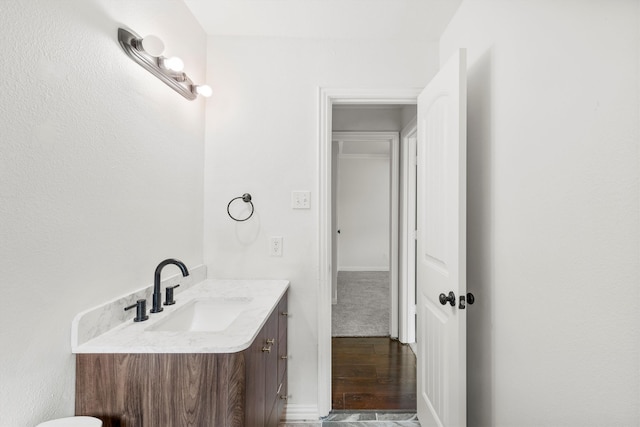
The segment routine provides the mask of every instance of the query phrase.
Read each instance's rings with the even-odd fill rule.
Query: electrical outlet
[[[292,209],[310,209],[310,191],[292,191]]]
[[[283,238],[280,236],[272,236],[269,240],[269,255],[273,257],[281,257],[283,252],[282,246],[283,244]]]

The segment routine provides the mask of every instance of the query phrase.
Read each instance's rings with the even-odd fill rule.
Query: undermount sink
[[[168,332],[218,332],[223,331],[231,325],[249,305],[253,298],[213,298],[200,298],[190,301],[172,313],[166,315],[167,317],[146,329],[147,331]]]

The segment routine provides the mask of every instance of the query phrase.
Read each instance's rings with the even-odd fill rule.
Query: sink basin
[[[240,315],[248,306],[253,298],[199,298],[189,302],[152,326],[146,329],[147,331],[184,332],[193,332],[197,331],[206,332],[219,332],[228,328]]]

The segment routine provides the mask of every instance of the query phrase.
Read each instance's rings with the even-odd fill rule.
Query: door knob
[[[467,302],[470,306],[471,305],[475,302],[475,298],[473,294],[471,293],[467,293]]]
[[[446,305],[447,301],[451,306],[455,306],[456,302],[456,298],[454,292],[450,291],[448,295],[443,294],[442,292],[439,296],[439,300],[442,305]]]

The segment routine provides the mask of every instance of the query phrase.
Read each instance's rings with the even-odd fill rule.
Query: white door
[[[460,297],[466,296],[466,52],[462,48],[444,66],[418,97],[418,155],[417,228],[418,232],[417,253],[417,314],[418,318],[417,391],[418,416],[422,426],[466,426],[466,311]]]

